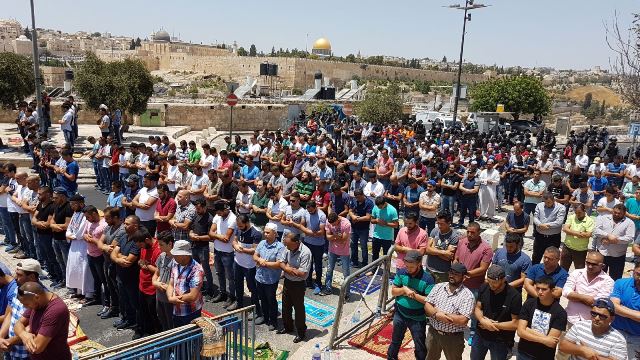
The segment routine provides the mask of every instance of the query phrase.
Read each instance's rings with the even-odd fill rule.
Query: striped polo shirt
[[[435,283],[433,278],[427,271],[426,273],[421,267],[419,271],[414,277],[405,271],[396,275],[392,284],[397,287],[401,287],[405,286],[414,291],[418,294],[424,296],[429,294]],[[424,304],[416,300],[410,298],[404,295],[396,297],[396,307],[402,316],[417,321],[426,321],[426,316],[424,308]]]
[[[588,347],[596,352],[600,356],[615,359],[627,359],[627,349],[625,337],[618,331],[612,328],[601,336],[595,336],[592,331],[592,321],[580,321],[574,324],[566,334],[565,339],[575,344]],[[578,356],[572,355],[570,360],[582,360],[583,358]]]

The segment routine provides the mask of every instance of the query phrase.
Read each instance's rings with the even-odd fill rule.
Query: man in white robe
[[[88,302],[91,297],[94,290],[94,281],[88,265],[87,244],[84,240],[83,236],[87,222],[83,211],[84,205],[84,198],[80,195],[74,195],[70,200],[70,206],[74,212],[69,225],[66,231],[66,238],[71,243],[67,262],[66,275],[66,286],[76,293],[71,297],[81,299],[86,297]]]
[[[486,218],[493,219],[495,213],[497,198],[497,186],[500,181],[500,174],[494,167],[494,159],[489,159],[486,164],[486,168],[480,172],[479,180],[480,184],[479,199],[480,218]]]

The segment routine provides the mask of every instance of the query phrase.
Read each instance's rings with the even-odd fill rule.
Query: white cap
[[[192,256],[191,247],[190,243],[188,241],[184,240],[177,240],[179,241],[175,241],[174,245],[171,251],[171,254],[175,256]]]

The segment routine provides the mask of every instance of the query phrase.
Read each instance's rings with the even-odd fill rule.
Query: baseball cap
[[[594,301],[594,307],[603,308],[607,309],[610,314],[611,315],[615,315],[615,307],[612,301],[608,298],[599,298]]]
[[[434,180],[430,180],[426,182],[428,183],[427,184],[432,186],[436,186],[436,182]]]
[[[42,270],[41,265],[37,260],[33,259],[25,259],[20,261],[17,265],[17,269],[20,270],[28,272],[34,272],[39,274],[43,274]]]
[[[191,246],[189,242],[185,240],[179,240],[175,242],[171,251],[171,254],[175,256],[191,256],[192,254],[191,250]]]
[[[61,187],[57,187],[53,189],[54,193],[58,194],[62,194],[66,196],[67,194],[66,190],[64,189],[66,188]]]
[[[374,151],[372,150],[367,150],[367,156],[370,157],[374,155]]]
[[[416,250],[411,250],[406,253],[404,258],[404,262],[419,263],[422,261],[422,255]]]
[[[502,266],[496,264],[492,264],[488,269],[486,275],[488,279],[494,280],[498,280],[504,278],[506,275],[504,270]]]
[[[139,176],[135,174],[132,174],[128,176],[126,180],[128,182],[139,182]]]
[[[452,264],[450,270],[459,274],[466,275],[468,271],[465,265],[460,263],[454,263],[456,264]]]

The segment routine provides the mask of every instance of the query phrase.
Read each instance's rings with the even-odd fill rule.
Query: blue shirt
[[[11,301],[13,293],[14,295],[17,291],[17,283],[14,279],[11,282],[4,286],[0,290],[0,314],[4,314],[7,306]],[[8,275],[11,273],[6,273],[4,274]]]
[[[65,189],[69,193],[75,193],[77,190],[77,182],[68,180],[66,176],[62,176],[61,180],[61,184]],[[75,175],[77,181],[77,177],[79,172],[79,167],[76,161],[71,162],[67,164],[65,172],[69,175]]]
[[[319,230],[321,225],[326,225],[326,216],[322,210],[318,209],[313,215],[306,210],[304,215],[305,217],[306,228],[307,228],[315,232]],[[304,241],[307,244],[318,246],[321,246],[325,244],[325,239],[324,235],[318,236],[312,236],[305,234]]]
[[[520,279],[522,272],[526,274],[531,266],[531,258],[521,250],[514,254],[509,254],[505,248],[498,248],[494,254],[492,261],[492,263],[499,265],[505,270],[507,283]],[[522,292],[522,285],[516,289]]]
[[[551,273],[547,274],[544,269],[544,264],[536,264],[531,266],[527,272],[526,278],[533,280],[534,282],[541,278],[545,276],[551,277],[555,283],[555,287],[563,288],[568,278],[568,273],[560,266],[557,267],[556,270]]]
[[[356,197],[353,197],[350,204],[350,209],[353,209],[354,213],[359,217],[363,217],[367,215],[367,214],[371,214],[374,207],[374,202],[370,199],[365,197],[365,201],[361,203],[358,202]],[[369,222],[352,222],[352,229],[365,229],[369,228]]]
[[[262,240],[258,245],[255,252],[259,257],[269,262],[274,262],[281,258],[284,252],[285,248],[284,244],[277,240],[270,244],[266,240]],[[278,283],[283,270],[257,266],[256,271],[255,280],[263,284],[273,284]]]
[[[372,213],[372,218],[378,219],[384,221],[385,223],[394,222],[398,222],[398,215],[396,209],[392,205],[388,204],[381,210],[378,206],[374,206]],[[375,224],[373,233],[373,237],[381,240],[394,241],[394,228],[387,226],[380,226],[379,224]]]
[[[599,178],[601,179],[597,179],[594,175],[594,177],[589,178],[588,183],[592,191],[601,191],[605,189],[608,185],[609,181],[604,177]]]
[[[633,277],[629,278],[625,278],[616,280],[611,295],[612,298],[618,298],[623,306],[635,311],[640,311],[640,291],[635,286]],[[640,336],[640,323],[620,315],[616,315],[612,324],[612,327],[618,330],[624,331],[634,336]]]
[[[610,173],[614,173],[619,174],[625,171],[626,165],[622,163],[616,165],[615,163],[611,162],[607,164],[607,169]],[[608,178],[608,181],[617,184],[622,184],[624,178],[612,176]]]
[[[332,210],[337,213],[341,213],[344,210],[345,204],[348,208],[349,204],[350,198],[349,194],[342,192],[340,197],[336,197],[335,192],[331,192],[330,199],[332,206]]]
[[[251,169],[249,166],[245,165],[242,169],[242,177],[247,180],[255,180],[259,174],[260,170],[257,166],[253,166]]]
[[[316,145],[311,145],[307,144],[305,148],[305,154],[315,154],[317,150]]]
[[[319,169],[318,174],[319,179],[322,180],[331,180],[333,177],[333,171],[331,168],[327,167],[323,168],[325,169]]]

